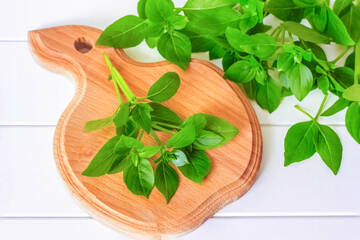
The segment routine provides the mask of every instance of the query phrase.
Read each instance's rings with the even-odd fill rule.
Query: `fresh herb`
[[[335,132],[317,122],[319,116],[324,117],[333,115],[349,106],[346,116],[346,126],[351,136],[359,143],[359,114],[358,107],[360,100],[360,1],[336,0],[331,10],[329,0],[215,0],[188,0],[183,7],[176,8],[171,0],[140,0],[138,6],[139,17],[125,16],[108,27],[98,39],[97,44],[120,48],[135,46],[145,39],[149,47],[156,48],[164,58],[186,70],[190,62],[191,52],[209,52],[209,59],[221,59],[226,78],[237,83],[245,91],[249,98],[255,100],[261,108],[265,109],[271,113],[277,109],[284,97],[293,95],[301,102],[313,89],[320,89],[326,97],[331,94],[340,98],[334,105],[309,122],[297,124],[290,128],[285,141],[285,165],[307,159],[317,151],[328,166],[336,173],[341,160],[342,148],[330,146],[326,143],[339,143]],[[329,61],[320,44],[330,44],[337,43],[343,50],[339,56]],[[264,20],[271,14],[283,22],[274,26],[265,25]],[[211,139],[206,141],[214,143],[220,141],[220,137],[202,132]],[[337,63],[349,53],[344,67]],[[195,141],[198,148],[202,143],[201,137],[196,137]],[[169,143],[174,144],[177,139],[181,137],[177,137]],[[190,126],[187,131],[192,131]]]
[[[160,103],[168,100],[175,95],[180,85],[180,79],[177,73],[173,72],[166,73],[150,87],[147,96],[143,97],[135,96],[122,77],[112,64],[108,56],[104,55],[106,61],[111,73],[111,78],[114,83],[120,104],[118,108],[113,115],[107,118],[87,122],[84,127],[85,132],[94,131],[113,124],[116,126],[116,136],[112,137],[99,151],[82,174],[91,177],[98,177],[103,175],[123,172],[123,179],[128,189],[134,194],[144,196],[148,198],[154,186],[162,193],[168,203],[177,191],[179,184],[179,177],[175,167],[186,177],[200,185],[210,171],[211,165],[210,159],[204,150],[217,148],[226,144],[238,134],[238,129],[225,120],[214,116],[200,113],[190,116],[184,121],[174,112]],[[145,134],[152,136],[158,145],[150,146],[144,145],[141,141]],[[170,136],[164,145],[158,137],[156,131],[161,131],[166,133]],[[128,101],[124,103],[121,92],[125,95]],[[155,172],[152,168],[157,163]]]

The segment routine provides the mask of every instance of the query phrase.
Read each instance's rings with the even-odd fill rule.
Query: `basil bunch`
[[[360,74],[360,4],[351,0],[336,0],[332,10],[329,6],[329,0],[266,0],[188,0],[183,8],[175,8],[172,0],[140,0],[138,4],[138,16],[125,16],[107,27],[98,40],[96,44],[120,48],[124,48],[136,46],[145,39],[148,46],[157,49],[164,58],[186,70],[189,63],[192,52],[209,52],[209,60],[221,58],[226,78],[237,83],[247,94],[249,98],[255,100],[261,108],[265,109],[271,113],[277,109],[284,97],[293,95],[301,102],[313,89],[320,89],[326,97],[330,92],[340,98],[328,111],[322,112],[322,106],[317,117],[311,117],[311,122],[294,125],[289,131],[285,140],[285,165],[304,160],[310,157],[317,151],[328,166],[336,174],[340,166],[342,155],[341,143],[334,131],[317,123],[318,117],[330,116],[348,107],[345,120],[347,129],[353,138],[360,144],[360,114],[359,110],[360,94],[359,78]],[[320,44],[329,44],[332,43],[342,45],[344,50],[336,59],[329,61]],[[271,15],[283,21],[271,31],[272,26],[263,24],[264,19]],[[338,66],[337,62],[352,50],[344,66]],[[302,21],[308,22],[311,27],[305,26]]]
[[[138,97],[134,95],[120,74],[112,64],[108,56],[104,55],[110,71],[120,103],[119,107],[113,115],[107,118],[87,122],[84,127],[85,132],[94,131],[113,124],[116,126],[116,136],[107,141],[95,156],[82,174],[91,177],[97,177],[107,174],[114,174],[122,172],[125,184],[132,193],[148,197],[154,186],[163,194],[168,204],[176,192],[179,184],[179,176],[174,166],[178,167],[179,171],[187,178],[199,184],[210,171],[211,163],[205,150],[217,148],[226,144],[238,134],[238,129],[225,120],[214,116],[201,113],[190,116],[184,121],[174,112],[161,104],[175,95],[180,85],[180,79],[177,73],[169,72],[165,74],[151,86],[146,97]],[[141,141],[144,134],[150,134],[158,144],[154,146],[146,146]],[[155,131],[161,131],[171,135],[166,144],[162,144]],[[150,162],[155,157],[154,164],[158,163],[155,173]],[[120,92],[122,91],[129,101],[123,102]],[[138,101],[147,98],[150,102]]]

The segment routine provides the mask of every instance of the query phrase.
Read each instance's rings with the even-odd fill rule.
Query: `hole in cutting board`
[[[77,51],[84,54],[90,51],[93,47],[93,45],[90,40],[84,37],[80,37],[74,42],[74,46]]]

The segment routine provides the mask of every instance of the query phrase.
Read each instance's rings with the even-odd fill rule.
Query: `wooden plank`
[[[214,218],[209,220],[200,228],[178,239],[185,240],[202,240],[237,239],[241,238],[255,240],[273,239],[280,240],[302,240],[306,239],[329,240],[345,239],[348,240],[356,240],[360,239],[360,219],[355,217],[332,218],[328,217],[311,218],[307,217],[299,218],[273,218],[269,217],[261,218]],[[4,239],[13,240],[31,239],[44,240],[82,239],[93,240],[103,239],[112,240],[130,240],[130,238],[115,232],[104,226],[92,219],[40,219],[0,219],[0,238]]]
[[[37,65],[31,56],[26,42],[10,42],[8,43],[0,42],[0,51],[2,54],[0,58],[0,100],[0,125],[14,125],[18,124],[23,125],[33,125],[50,124],[55,125],[63,111],[70,101],[74,93],[75,85],[73,80],[69,80],[63,76],[46,70]],[[255,102],[252,103],[258,117],[260,124],[267,125],[287,125],[309,119],[304,115],[293,107],[299,102],[293,97],[289,97],[284,99],[282,103],[278,109],[270,115],[265,111],[259,108]],[[144,46],[128,49],[127,54],[133,58],[143,62],[156,61],[161,59],[154,50],[150,50]],[[308,97],[299,104],[314,115],[319,107],[323,95],[320,91],[310,92]],[[344,111],[331,117],[321,119],[323,122],[338,125],[344,125]],[[336,96],[331,96],[326,106],[327,107],[336,100]]]
[[[356,142],[349,136],[344,127],[334,127],[335,131],[340,135],[344,149],[343,161],[338,175],[334,176],[331,172],[317,156],[303,162],[287,167],[283,167],[283,140],[288,128],[283,126],[275,127],[263,126],[262,130],[264,139],[264,156],[258,179],[251,190],[241,199],[226,207],[217,216],[276,216],[293,215],[297,216],[306,215],[352,215],[360,213],[360,192],[354,190],[360,188],[360,176],[358,172],[360,165],[357,156],[360,156],[360,150]],[[88,216],[74,202],[64,185],[55,167],[52,151],[52,143],[54,127],[0,127],[0,179],[0,216]]]

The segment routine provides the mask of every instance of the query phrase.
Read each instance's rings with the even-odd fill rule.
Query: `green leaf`
[[[189,160],[189,164],[187,164],[183,166],[179,166],[178,168],[184,176],[193,181],[199,184],[201,184],[205,176],[207,176],[210,171],[211,165],[211,164],[210,160],[208,156],[204,151],[195,149],[191,152],[187,153]]]
[[[212,132],[224,138],[221,142],[211,147],[216,148],[217,148],[227,144],[230,141],[239,133],[239,130],[234,126],[230,123],[224,119],[214,116],[206,114],[200,113],[195,115],[201,115],[205,117],[206,121],[206,123],[204,129],[205,130]]]
[[[158,165],[156,169],[155,178],[155,185],[156,187],[162,194],[166,199],[167,203],[169,203],[171,199],[177,191],[179,183],[179,177],[177,173],[167,162],[161,161]]]
[[[350,103],[349,101],[343,98],[339,98],[335,103],[321,114],[321,116],[326,117],[331,116],[341,111],[347,107]]]
[[[187,11],[200,11],[204,10],[213,9],[224,7],[230,7],[234,6],[237,2],[236,0],[188,0],[182,10]]]
[[[343,89],[352,86],[354,83],[354,70],[350,68],[346,67],[341,67],[334,69],[331,76],[335,79],[338,84],[340,84]]]
[[[132,137],[136,137],[138,134],[138,128],[139,130],[137,123],[131,118],[129,118],[129,119],[124,126],[120,127],[116,129],[116,134],[120,136],[121,135],[123,135]]]
[[[236,62],[227,69],[224,77],[227,78],[232,81],[240,83],[245,83],[249,82],[253,79],[254,79],[256,72],[259,71],[259,66],[248,61],[241,60]]]
[[[140,125],[142,129],[143,129],[148,133],[150,133],[151,127],[151,117],[150,113],[153,109],[151,108],[149,104],[142,103],[138,103],[133,109],[131,113],[132,116],[135,122]]]
[[[159,122],[174,125],[178,125],[182,124],[183,121],[181,119],[177,114],[168,108],[158,103],[151,102],[149,105],[154,110],[150,112],[152,121],[157,122]]]
[[[353,102],[349,107],[346,113],[345,119],[346,127],[351,136],[355,139],[354,140],[360,144],[360,103],[358,102]]]
[[[114,174],[119,173],[123,171],[132,165],[132,163],[130,155],[126,155],[124,156],[119,156],[114,162],[111,166],[107,174]]]
[[[189,162],[186,155],[183,151],[176,149],[172,152],[172,155],[171,162],[175,165],[179,167],[183,166],[187,164],[189,164]]]
[[[249,30],[256,26],[256,25],[258,22],[258,17],[253,15],[251,15],[240,19],[239,25],[239,29],[244,33],[245,33]]]
[[[315,12],[309,16],[308,15],[308,19],[313,28],[320,32],[324,32],[327,24],[327,12],[326,8],[322,7],[316,7],[315,10]]]
[[[355,52],[352,52],[346,59],[345,63],[345,67],[347,67],[353,69],[355,68]]]
[[[180,15],[172,15],[168,20],[172,28],[176,30],[181,30],[185,28],[188,22],[188,21],[187,17]]]
[[[109,126],[113,124],[113,121],[114,115],[109,117],[101,119],[89,121],[85,123],[83,130],[85,132],[89,132],[101,129],[105,127]]]
[[[328,19],[328,23],[326,28],[325,31],[333,40],[335,42],[339,44],[348,46],[353,45],[355,44],[353,40],[351,38],[345,26],[341,20],[331,9],[327,9]]]
[[[159,38],[157,46],[158,50],[162,57],[177,65],[184,70],[186,70],[189,64],[191,57],[191,43],[188,37],[180,32],[175,31],[171,34],[169,33],[165,33]]]
[[[242,16],[240,13],[229,7],[222,7],[220,8],[209,9],[203,10],[184,10],[185,15],[188,17],[189,21],[185,29],[186,30],[190,31],[202,36],[221,36],[225,31],[227,27],[238,28],[239,22]]]
[[[277,109],[277,108],[280,104],[282,96],[281,95],[282,90],[281,86],[278,85],[273,78],[269,77],[270,78],[266,81],[265,81],[264,85],[259,85],[256,92],[256,101],[260,107],[267,110],[271,113]]]
[[[144,158],[150,158],[152,157],[160,151],[161,147],[162,146],[145,146],[139,150],[138,153],[139,157]]]
[[[151,165],[149,161],[145,159],[141,158],[137,166],[133,165],[127,168],[124,172],[123,178],[125,183],[127,187],[132,193],[136,195],[140,195],[144,196],[148,198],[153,188],[154,184],[154,173]]]
[[[271,1],[267,1],[264,10],[271,13],[273,15],[281,20],[286,21],[292,21],[299,22],[303,19],[304,15],[304,8],[298,6],[293,3],[293,1],[287,0],[269,0]]]
[[[202,114],[198,113],[191,116],[186,119],[181,126],[183,128],[189,125],[193,125],[195,128],[197,132],[205,127],[206,123],[206,116]]]
[[[145,36],[145,29],[146,25],[144,20],[136,16],[132,15],[128,15],[116,21],[105,29],[98,39],[95,45],[100,45],[112,47],[117,48],[127,48],[136,46],[144,40]]]
[[[89,165],[82,173],[82,175],[90,177],[98,177],[107,174],[110,168],[114,162],[118,157],[118,156],[114,151],[115,144],[117,143],[120,138],[121,137],[117,136],[112,138],[107,142],[102,147],[91,161]]]
[[[170,0],[147,0],[146,3],[145,9],[145,13],[147,17],[150,21],[157,22],[162,22],[167,19],[171,17],[174,13],[174,5],[172,1]]]
[[[291,53],[286,52],[279,54],[277,60],[277,65],[278,71],[287,71],[291,69],[295,64],[295,56]]]
[[[228,41],[230,45],[234,48],[239,51],[244,52],[255,55],[261,59],[265,59],[270,57],[274,54],[278,47],[275,42],[274,38],[269,35],[264,33],[260,33],[250,36],[241,32],[240,30],[228,27],[225,33]]]
[[[301,101],[305,98],[312,89],[314,81],[313,78],[311,71],[308,67],[303,64],[299,63],[301,64],[296,64],[289,72],[288,76],[290,80],[290,88],[293,93],[298,100]]]
[[[165,29],[165,22],[148,22],[146,29],[146,37],[149,37],[158,38],[164,33]]]
[[[349,6],[350,6],[350,4],[354,1],[352,0],[336,0],[334,4],[333,9],[334,13],[339,16],[342,11]]]
[[[145,145],[138,140],[132,137],[122,135],[119,140],[116,144],[114,148],[115,153],[122,156],[127,155],[130,151],[130,149],[135,148],[133,149],[139,150],[143,148],[144,146]]]
[[[354,6],[356,5],[352,5],[349,9],[349,11],[341,17],[341,19],[346,27],[347,30],[350,35],[355,42],[357,42],[359,41],[360,33],[359,28],[360,30],[360,5]]]
[[[214,47],[209,50],[209,58],[210,60],[219,59],[223,57],[227,52],[227,49],[226,49],[220,45],[218,44],[217,43]]]
[[[196,132],[194,125],[190,124],[189,125],[185,127],[169,139],[167,141],[167,147],[172,148],[170,147],[179,148],[185,147],[187,146],[194,142],[195,138]]]
[[[280,24],[284,28],[289,32],[297,36],[301,39],[307,41],[315,43],[321,43],[328,44],[330,43],[330,39],[314,30],[307,27],[299,23],[290,21],[287,21]]]
[[[311,121],[304,122],[298,123],[292,126],[288,131],[285,138],[285,143],[284,145],[285,151],[284,155],[285,159],[284,165],[287,166],[293,163],[302,161],[309,158],[315,154],[315,147],[314,140],[316,136],[317,132],[317,126],[315,121]]]
[[[139,0],[138,4],[137,5],[137,11],[140,18],[144,19],[148,18],[146,17],[145,8],[147,0]]]
[[[216,147],[218,147],[216,146],[224,140],[224,138],[223,137],[217,134],[210,131],[202,130],[200,130],[195,139],[194,143],[194,147],[195,149],[204,150],[212,149]]]
[[[344,98],[350,101],[360,101],[360,86],[359,84],[355,84],[349,87],[350,88],[345,89],[342,95],[343,97]]]
[[[153,48],[152,49],[156,47],[157,45],[157,44],[159,37],[151,37],[147,36],[146,38],[145,36],[145,41],[149,48]]]
[[[330,83],[328,77],[324,75],[320,76],[317,80],[317,85],[320,90],[322,90],[323,94],[326,95],[327,95],[330,87]]]
[[[216,42],[208,38],[204,37],[196,36],[192,36],[194,37],[190,37],[191,44],[192,48],[192,52],[206,52],[213,48],[216,44]]]
[[[152,101],[157,103],[164,102],[170,99],[177,91],[180,85],[180,79],[177,73],[173,72],[167,72],[154,83],[151,87],[148,92],[147,98]]]
[[[333,172],[336,175],[340,167],[342,155],[342,145],[340,140],[337,134],[329,127],[324,125],[318,124],[318,135],[315,141],[315,145],[316,151],[320,155],[322,159],[325,163]]]
[[[115,116],[113,119],[114,124],[115,122],[116,127],[121,127],[125,125],[128,120],[129,115],[130,111],[130,102],[126,102],[126,103],[121,104],[120,110],[119,111]]]

